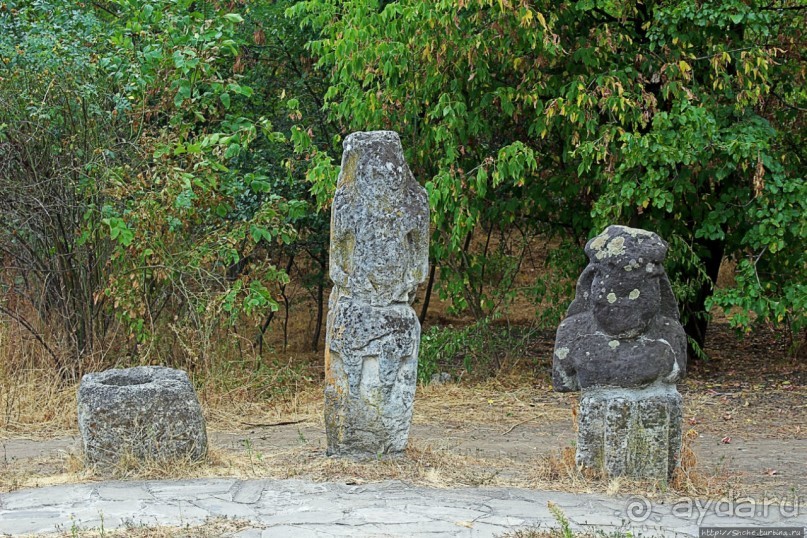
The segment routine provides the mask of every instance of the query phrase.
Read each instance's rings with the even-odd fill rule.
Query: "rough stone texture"
[[[114,463],[124,455],[130,455],[140,459],[163,459],[182,458],[201,459],[207,452],[207,437],[204,419],[196,394],[185,372],[169,368],[156,366],[143,366],[87,374],[83,377],[78,390],[78,423],[87,460],[94,463]]]
[[[287,480],[198,479],[177,481],[115,482],[54,486],[0,494],[0,536],[30,536],[73,526],[83,529],[123,529],[141,526],[170,525],[185,528],[203,524],[208,518],[233,517],[246,521],[251,526],[230,537],[253,538],[314,536],[389,537],[435,536],[473,538],[512,535],[516,529],[551,529],[559,525],[547,506],[553,502],[568,517],[572,530],[576,533],[681,538],[698,538],[700,526],[768,528],[773,527],[804,527],[807,523],[803,497],[788,496],[789,506],[758,499],[753,506],[725,500],[687,498],[675,503],[638,498],[506,488],[433,489],[392,482],[353,485]]]
[[[652,385],[644,389],[589,389],[582,392],[579,413],[579,428],[576,458],[579,465],[607,470],[613,476],[629,475],[646,477],[667,478],[675,468],[679,457],[682,439],[681,413],[683,400],[673,385]]]
[[[653,232],[620,226],[610,226],[601,234],[589,241],[585,248],[590,262],[578,281],[575,298],[557,332],[553,365],[553,384],[558,391],[581,391],[577,460],[579,465],[599,469],[615,476],[621,475],[669,478],[677,465],[681,443],[681,398],[674,384],[684,376],[686,368],[686,336],[679,322],[677,304],[662,264],[669,246]]]
[[[420,324],[411,306],[417,286],[424,281],[428,271],[429,214],[426,191],[415,180],[406,164],[398,135],[390,131],[354,133],[345,139],[342,166],[332,207],[330,273],[334,286],[329,302],[325,364],[326,373],[325,414],[328,453],[336,455],[371,456],[399,453],[405,449],[411,420],[416,381]]]

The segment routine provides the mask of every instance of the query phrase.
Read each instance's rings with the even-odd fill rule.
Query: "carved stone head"
[[[588,242],[585,248],[590,263],[579,280],[575,299],[569,310],[569,315],[589,310],[602,332],[617,338],[634,338],[646,331],[650,323],[658,313],[678,319],[677,306],[662,264],[669,246],[656,233],[623,226],[612,225]]]

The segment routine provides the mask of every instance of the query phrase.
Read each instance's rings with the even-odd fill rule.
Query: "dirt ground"
[[[570,421],[549,423],[530,422],[508,426],[505,421],[501,426],[447,421],[440,424],[414,424],[411,433],[411,442],[419,447],[460,457],[455,460],[467,466],[459,481],[433,485],[501,485],[532,486],[522,473],[529,472],[530,465],[540,466],[540,460],[563,447],[572,445],[575,435]],[[700,472],[726,482],[719,488],[722,495],[769,495],[782,496],[801,495],[807,482],[807,441],[804,437],[784,439],[761,436],[742,430],[727,443],[721,433],[705,431],[698,434],[693,444]],[[325,458],[324,428],[320,425],[298,424],[255,429],[241,432],[211,432],[211,446],[246,457],[249,453],[259,459],[273,454],[286,453],[303,466],[312,459]],[[28,479],[24,485],[49,484],[48,476],[57,476],[64,471],[66,457],[79,451],[79,440],[76,436],[49,440],[9,439],[0,441],[0,467],[16,468],[17,472],[25,471]],[[337,480],[365,481],[362,477],[335,476]],[[551,489],[567,489],[562,480]],[[547,485],[539,481],[535,486]]]
[[[279,422],[275,416],[245,417],[238,428],[209,432],[216,463],[192,473],[254,477],[306,477],[316,480],[342,480],[349,483],[387,479],[404,479],[440,487],[502,485],[558,490],[623,492],[632,486],[609,482],[588,482],[567,469],[575,437],[573,414],[575,395],[553,393],[550,382],[552,334],[537,333],[529,348],[539,359],[514,375],[502,375],[490,380],[468,381],[420,387],[410,439],[410,449],[402,459],[377,465],[340,463],[324,456],[325,434],[319,404],[312,404],[310,412]],[[687,380],[679,387],[685,399],[685,429],[690,430],[688,443],[697,458],[688,465],[699,476],[690,493],[711,496],[765,495],[783,497],[807,495],[807,370],[803,356],[788,354],[779,335],[764,330],[739,341],[726,325],[717,324],[710,330],[709,361],[691,364]],[[56,438],[0,437],[0,491],[33,486],[105,478],[82,469],[77,433]],[[122,477],[164,477],[141,473],[130,475]],[[688,494],[686,486],[677,494]]]

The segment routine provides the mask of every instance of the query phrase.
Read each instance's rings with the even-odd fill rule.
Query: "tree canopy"
[[[669,266],[695,352],[703,342],[708,306],[729,309],[733,323],[748,328],[754,318],[805,326],[805,249],[807,189],[804,178],[805,88],[804,6],[797,2],[640,2],[611,0],[556,3],[514,0],[404,1],[399,2],[311,0],[299,3],[290,11],[321,35],[309,47],[331,78],[325,109],[350,129],[393,128],[408,142],[410,159],[429,189],[436,227],[433,256],[441,268],[454,268],[447,291],[476,286],[490,260],[480,257],[451,261],[467,252],[467,235],[476,229],[522,226],[581,242],[611,223],[622,223],[654,230],[672,244]],[[734,284],[715,292],[715,284],[724,255],[738,264]],[[482,311],[486,297],[476,297]]]
[[[276,312],[290,308],[286,290],[291,275],[303,284],[319,307],[311,344],[319,341],[327,270],[328,215],[344,135],[357,130],[390,129],[400,132],[413,173],[427,188],[432,208],[432,280],[454,308],[484,320],[502,314],[518,292],[532,297],[549,325],[557,324],[583,263],[582,244],[609,224],[622,223],[655,231],[672,245],[668,266],[695,354],[702,346],[710,307],[724,308],[735,325],[748,331],[757,321],[785,325],[797,334],[807,326],[805,136],[807,105],[804,6],[796,0],[700,2],[469,0],[256,0],[249,2],[177,0],[0,0],[0,249],[3,259],[3,313],[34,334],[60,368],[73,375],[121,329],[131,352],[169,340],[179,342],[189,366],[209,359],[216,331],[247,332],[258,347]],[[545,270],[527,290],[514,288],[521,264],[539,237],[550,244]],[[723,260],[736,264],[733,280],[718,289],[714,286]]]

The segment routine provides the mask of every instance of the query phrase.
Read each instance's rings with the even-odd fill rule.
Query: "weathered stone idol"
[[[78,424],[87,461],[91,463],[116,463],[124,454],[143,460],[165,460],[179,458],[202,459],[207,451],[207,437],[205,423],[200,405],[186,373],[179,370],[156,366],[143,366],[125,369],[116,369],[83,375],[78,391]]]
[[[417,360],[421,326],[411,306],[417,286],[423,282],[428,272],[429,210],[426,192],[417,182],[406,164],[398,134],[390,131],[353,133],[345,139],[341,169],[332,206],[330,258],[330,277],[334,284],[329,303],[325,358],[326,379],[325,398],[325,418],[328,455],[373,456],[403,452],[407,443],[417,379]]]
[[[579,466],[601,470],[612,476],[622,475],[666,479],[670,478],[678,462],[682,438],[682,399],[674,384],[684,376],[686,367],[686,336],[679,322],[677,304],[662,264],[669,246],[656,233],[620,226],[609,226],[605,231],[588,242],[585,249],[590,261],[577,283],[576,296],[557,332],[553,361],[553,385],[557,391],[581,391],[576,459]]]

